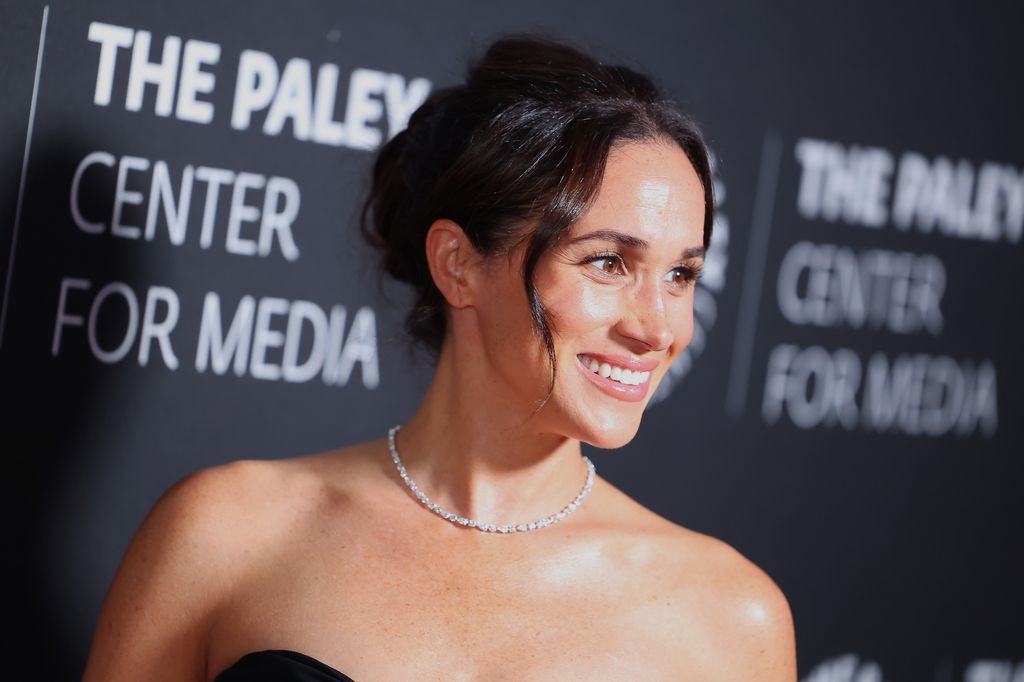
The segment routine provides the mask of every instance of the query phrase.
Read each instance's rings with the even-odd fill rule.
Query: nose
[[[644,344],[648,350],[658,351],[666,349],[674,342],[674,334],[668,316],[665,301],[665,293],[659,281],[655,278],[637,282],[633,289],[633,295],[626,300],[618,327],[619,332],[625,336],[636,340]]]

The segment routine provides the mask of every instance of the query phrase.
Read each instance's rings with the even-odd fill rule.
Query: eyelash
[[[678,287],[684,289],[688,286],[695,284],[703,274],[703,266],[694,267],[683,265],[672,268],[681,272],[683,276],[683,284]],[[586,264],[591,264],[596,261],[606,259],[613,259],[624,267],[624,260],[620,254],[613,252],[604,252],[591,256],[582,262]],[[606,272],[600,271],[603,276],[611,276],[611,274]]]

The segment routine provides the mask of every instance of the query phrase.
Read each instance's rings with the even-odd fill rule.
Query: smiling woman
[[[384,271],[413,288],[417,299],[405,323],[411,337],[433,351],[434,379],[413,418],[377,440],[304,457],[266,461],[242,460],[196,472],[177,483],[158,501],[126,553],[101,615],[86,680],[168,677],[202,680],[435,679],[796,680],[793,624],[786,599],[770,577],[731,546],[654,514],[597,475],[580,443],[615,449],[633,440],[652,392],[692,338],[694,290],[711,237],[713,206],[708,154],[698,127],[645,77],[626,67],[602,64],[568,44],[540,35],[510,35],[498,40],[469,68],[467,82],[437,91],[413,114],[407,128],[379,149],[362,217],[364,235],[380,250]]]

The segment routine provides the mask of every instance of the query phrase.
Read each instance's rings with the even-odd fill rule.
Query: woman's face
[[[555,432],[604,448],[621,447],[635,436],[644,408],[663,376],[692,338],[695,277],[703,263],[704,194],[700,180],[683,150],[671,142],[644,142],[619,145],[611,151],[600,190],[592,206],[555,248],[543,255],[535,273],[535,286],[546,309],[557,356],[557,378],[551,400],[535,418],[543,431]],[[522,282],[521,251],[511,261],[493,266],[491,297],[482,308],[485,350],[496,370],[525,404],[535,406],[545,395],[551,378],[544,344],[532,330]]]

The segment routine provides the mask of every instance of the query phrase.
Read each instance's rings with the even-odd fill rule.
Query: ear
[[[473,305],[476,277],[476,267],[480,260],[478,253],[468,237],[457,223],[448,219],[436,219],[428,230],[425,247],[427,260],[433,281],[449,304],[457,309]]]

